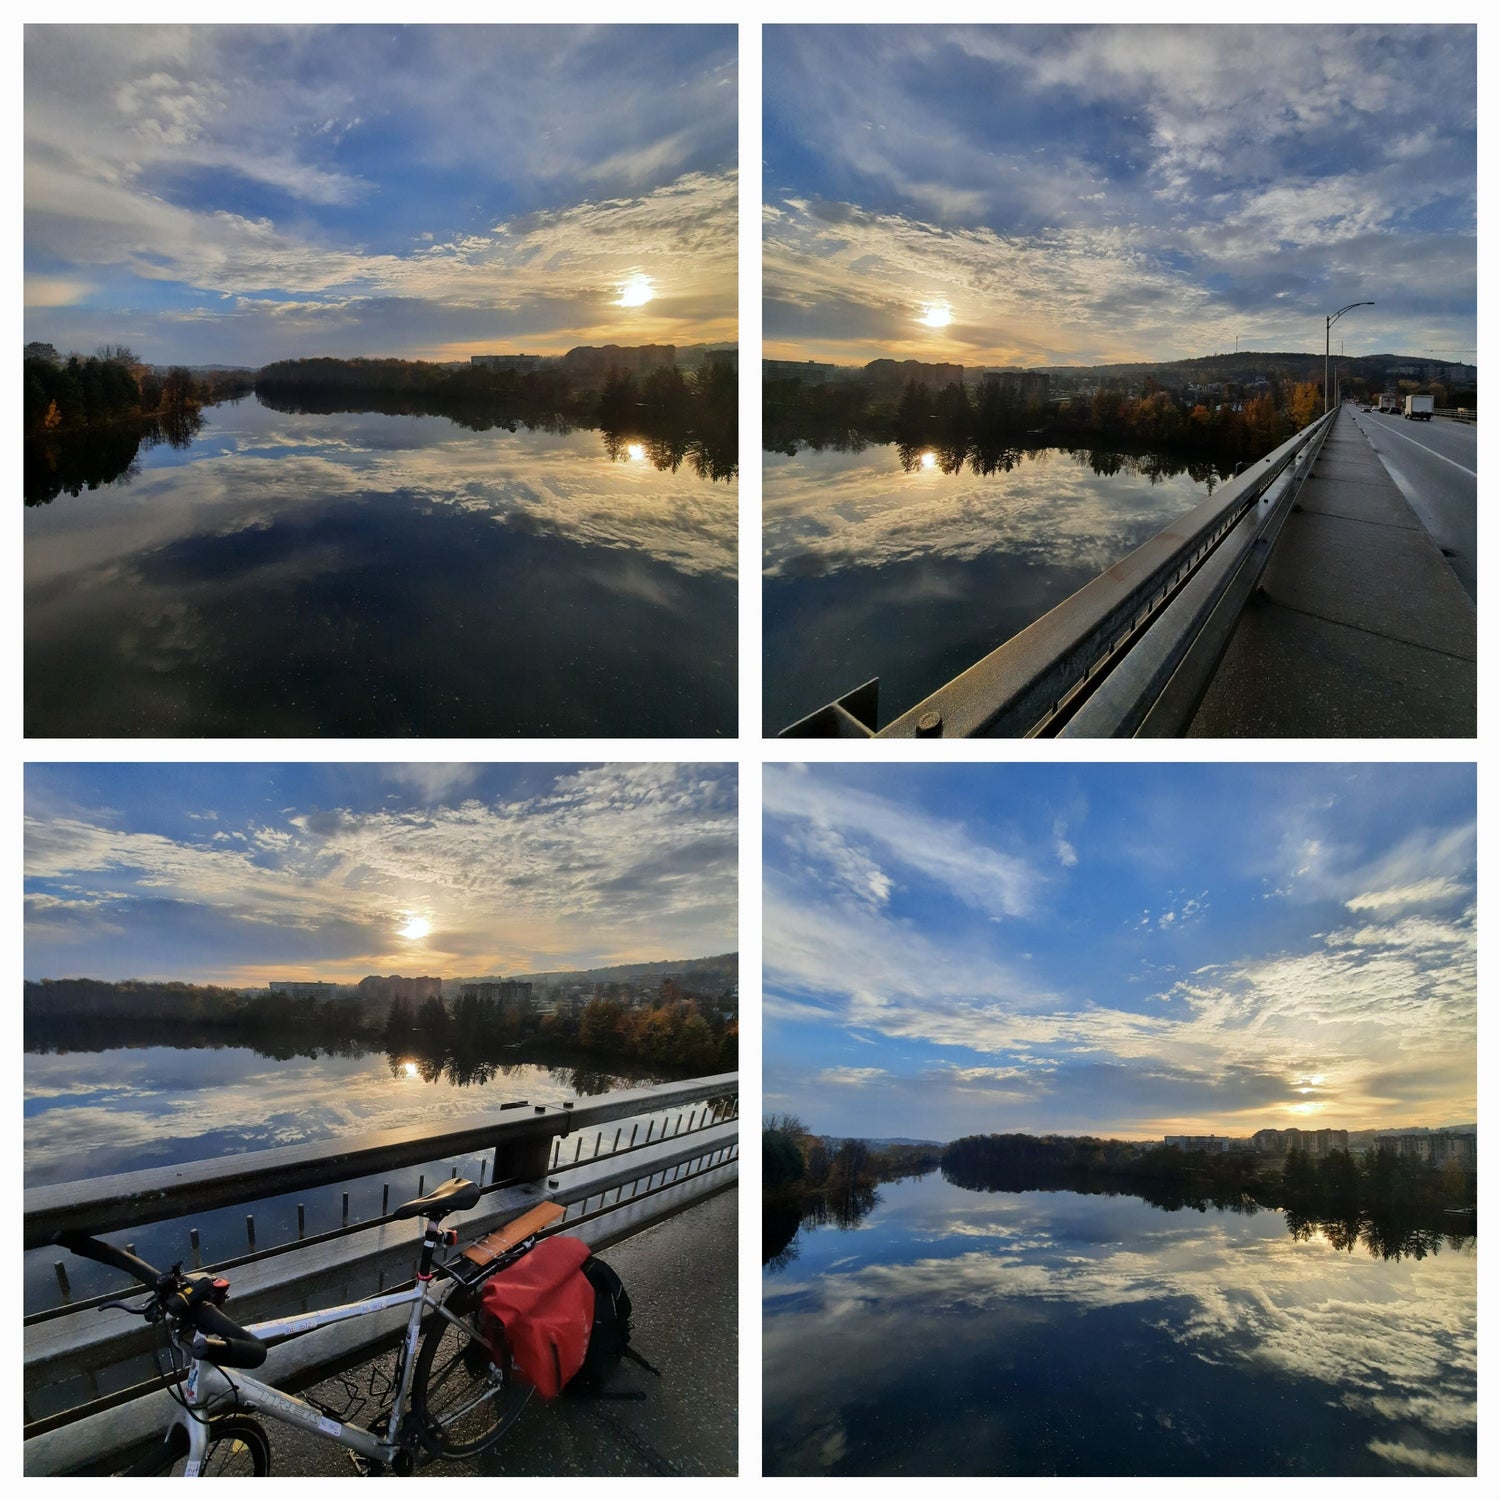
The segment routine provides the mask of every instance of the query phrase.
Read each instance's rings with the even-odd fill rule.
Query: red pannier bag
[[[586,1355],[595,1309],[595,1291],[580,1269],[591,1253],[585,1242],[570,1236],[554,1236],[541,1241],[517,1262],[489,1279],[482,1288],[482,1309],[503,1324],[514,1362],[543,1398],[554,1399],[578,1371]]]

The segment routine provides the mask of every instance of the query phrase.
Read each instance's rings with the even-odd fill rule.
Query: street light
[[[1357,307],[1376,305],[1371,301],[1363,301],[1346,305],[1327,317],[1325,323],[1325,369],[1324,392],[1324,410],[1326,414],[1329,409],[1329,364],[1330,336],[1332,324],[1346,313]]]

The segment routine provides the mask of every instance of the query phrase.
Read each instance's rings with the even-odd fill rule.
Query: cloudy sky
[[[371,973],[462,975],[532,971],[708,955],[737,949],[737,785],[734,767],[621,764],[579,768],[527,765],[31,765],[26,772],[26,977],[162,978],[251,985],[279,978],[357,979]]]
[[[127,343],[148,362],[244,363],[315,354],[457,358],[498,349],[553,354],[578,344],[717,341],[736,337],[736,36],[734,27],[27,27],[25,55],[25,337],[91,353],[101,343]]]
[[[1476,359],[1476,46],[1473,26],[1298,27],[767,27],[765,31],[765,334],[768,356],[862,362],[882,354],[975,363],[1067,364],[1199,356],[1240,349],[1321,349],[1326,316],[1350,301],[1374,300],[1335,325],[1347,351]]]
[[[1244,764],[1226,766],[1014,765],[765,767],[765,1109],[794,1112],[820,1133],[948,1139],[980,1131],[1093,1132],[1135,1137],[1201,1131],[1246,1135],[1263,1126],[1375,1127],[1464,1123],[1476,1116],[1475,783],[1473,766],[1300,766]]]

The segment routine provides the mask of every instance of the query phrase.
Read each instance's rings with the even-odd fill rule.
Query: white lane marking
[[[1415,439],[1400,431],[1396,430],[1388,434],[1401,437],[1428,454],[1450,464],[1471,477],[1477,478],[1476,471],[1469,469],[1453,460],[1422,444],[1416,443]],[[1374,429],[1378,433],[1386,434],[1389,430],[1383,425]]]

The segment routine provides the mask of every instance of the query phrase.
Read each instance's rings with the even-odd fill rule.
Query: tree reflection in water
[[[139,473],[141,455],[164,442],[177,450],[189,447],[205,421],[199,410],[183,408],[143,422],[124,421],[56,436],[40,436],[26,440],[23,446],[23,499],[27,506],[48,504],[63,492],[73,496],[109,485],[128,485]]]
[[[1289,1236],[1299,1243],[1320,1237],[1336,1251],[1352,1252],[1358,1246],[1382,1261],[1422,1260],[1442,1250],[1469,1251],[1478,1243],[1471,1217],[1460,1218],[1458,1228],[1410,1208],[1347,1209],[1321,1215],[1302,1208],[1280,1207]],[[1276,1209],[1244,1191],[1201,1190],[1188,1183],[1169,1182],[1105,1185],[1066,1175],[1016,1169],[980,1175],[944,1167],[943,1177],[968,1191],[1020,1193],[1065,1191],[1087,1195],[1134,1197],[1165,1212],[1220,1210],[1248,1217]],[[857,1189],[840,1194],[821,1194],[797,1208],[767,1204],[763,1224],[763,1264],[774,1272],[798,1258],[798,1231],[831,1225],[840,1229],[856,1228],[882,1201],[875,1189]]]

